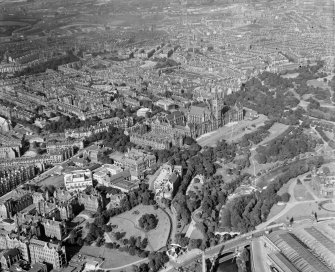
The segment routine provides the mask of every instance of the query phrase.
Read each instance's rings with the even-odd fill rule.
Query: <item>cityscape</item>
[[[17,272],[335,272],[335,0],[154,0],[0,0],[0,271]]]

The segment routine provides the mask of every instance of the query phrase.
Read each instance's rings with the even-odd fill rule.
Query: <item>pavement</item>
[[[253,272],[271,272],[270,268],[269,267],[266,262],[266,257],[267,253],[264,247],[264,245],[261,238],[257,238],[252,240],[251,249],[252,269]]]

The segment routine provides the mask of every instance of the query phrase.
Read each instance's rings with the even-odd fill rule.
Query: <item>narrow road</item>
[[[270,269],[266,262],[266,258],[263,257],[266,256],[266,255],[263,244],[261,238],[256,238],[258,239],[253,240],[251,246],[251,251],[252,265],[253,263],[252,270],[254,272],[270,272]]]

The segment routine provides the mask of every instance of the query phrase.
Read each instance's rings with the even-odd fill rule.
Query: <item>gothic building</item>
[[[192,105],[190,108],[187,115],[187,123],[191,130],[191,134],[194,139],[206,133],[210,132],[219,128],[229,123],[238,121],[243,120],[243,108],[241,104],[237,104],[230,108],[224,103],[223,99],[218,99],[216,96],[215,98],[201,103],[202,104]]]

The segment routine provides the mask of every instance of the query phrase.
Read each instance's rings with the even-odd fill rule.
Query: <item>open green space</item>
[[[284,204],[280,205],[276,204],[274,205],[273,205],[267,218],[267,220],[269,220],[273,217],[280,213],[281,211],[285,209],[286,205],[287,204]]]
[[[160,208],[156,209],[152,206],[139,205],[134,208],[117,216],[111,218],[109,222],[111,225],[115,225],[118,227],[112,230],[115,232],[126,232],[125,238],[129,238],[131,236],[146,238],[148,239],[148,246],[150,250],[158,250],[166,245],[169,235],[171,226],[169,216],[162,210]],[[156,228],[147,232],[140,228],[138,222],[142,215],[147,214],[147,213],[156,215],[158,219],[158,224]]]
[[[203,135],[197,139],[198,144],[202,146],[216,146],[217,142],[223,139],[229,142],[235,142],[242,138],[244,134],[250,133],[254,131],[259,127],[263,125],[268,118],[264,115],[259,115],[258,119],[250,120],[243,120],[235,124],[230,124],[216,130],[207,134]]]
[[[294,188],[294,196],[297,201],[301,201],[312,200],[314,199],[312,195],[311,195],[303,184],[296,184]]]
[[[50,176],[42,180],[36,182],[41,186],[48,186],[52,185],[57,188],[62,187],[64,184],[64,179],[63,175],[57,175],[53,176]]]
[[[287,218],[292,218],[292,216],[294,220],[298,220],[307,219],[312,215],[312,213],[316,212],[319,218],[322,217],[331,217],[335,216],[335,211],[333,212],[327,211],[323,209],[319,209],[319,206],[317,202],[311,202],[307,203],[300,203],[291,208],[288,212],[277,220],[277,223],[280,223],[287,222]]]

